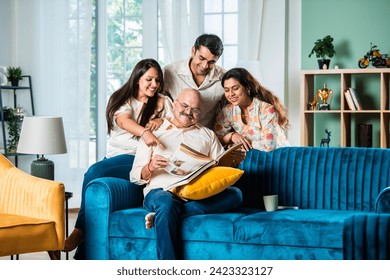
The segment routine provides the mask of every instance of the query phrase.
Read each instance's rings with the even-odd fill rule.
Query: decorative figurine
[[[367,68],[371,62],[372,67],[373,66],[379,68],[387,67],[388,69],[390,66],[390,59],[387,54],[381,54],[377,48],[377,46],[371,43],[370,51],[368,51],[364,57],[359,59],[359,60],[358,64],[359,68]]]
[[[327,147],[329,147],[330,138],[331,134],[331,132],[326,129],[325,128],[326,135],[327,133],[327,138],[325,138],[321,139],[320,147],[324,147],[326,143]]]
[[[325,82],[322,90],[319,89],[317,92],[317,97],[318,95],[321,99],[323,103],[319,105],[319,110],[330,110],[330,104],[327,103],[328,100],[331,96],[333,92],[332,90],[327,89],[326,84]]]
[[[312,102],[309,101],[307,105],[308,105],[308,110],[316,110],[316,108],[318,104],[318,96],[317,94]]]

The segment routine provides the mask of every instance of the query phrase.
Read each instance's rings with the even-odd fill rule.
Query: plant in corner
[[[318,39],[314,44],[314,46],[309,55],[309,59],[315,52],[317,59],[318,57],[318,64],[320,69],[329,69],[330,60],[336,53],[334,48],[333,41],[334,40],[329,34],[322,39]],[[326,65],[326,68],[323,66]]]
[[[8,153],[12,153],[16,152],[17,147],[19,139],[21,126],[20,118],[21,117],[16,114],[15,109],[8,107],[4,107],[3,109],[4,119],[7,123],[8,124],[8,128],[7,151]]]
[[[7,75],[8,81],[10,81],[12,86],[18,86],[19,82],[22,78],[22,72],[21,67],[8,67],[7,70],[8,74]]]

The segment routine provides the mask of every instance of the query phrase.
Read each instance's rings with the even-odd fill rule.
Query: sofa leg
[[[61,260],[61,258],[60,251],[58,250],[54,251],[47,251],[51,260]]]

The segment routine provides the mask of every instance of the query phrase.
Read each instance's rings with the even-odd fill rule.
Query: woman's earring
[[[248,92],[248,96],[252,95],[251,94],[249,89]]]

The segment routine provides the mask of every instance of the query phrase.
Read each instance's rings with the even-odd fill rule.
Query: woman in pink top
[[[286,131],[289,127],[289,123],[286,110],[277,97],[268,90],[260,85],[258,81],[244,68],[233,68],[225,73],[221,82],[225,92],[225,97],[222,101],[223,105],[221,110],[217,116],[215,127],[215,131],[220,140],[223,145],[228,146],[233,143],[242,142],[246,151],[252,148],[265,151],[271,151],[279,147],[288,146],[289,143],[286,137]]]

